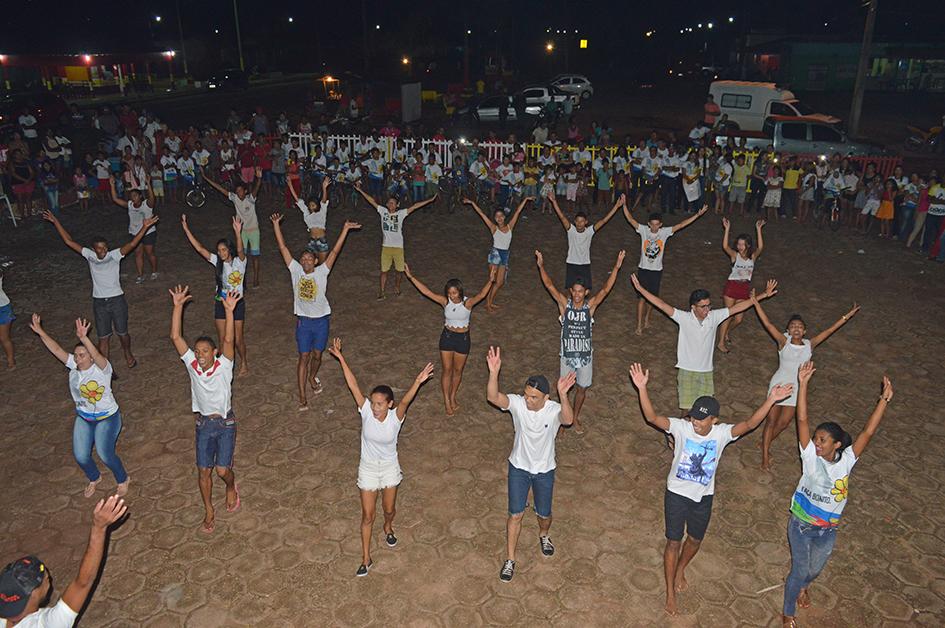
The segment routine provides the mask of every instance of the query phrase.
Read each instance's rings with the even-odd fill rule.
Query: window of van
[[[751,109],[752,96],[744,94],[727,94],[723,93],[721,99],[720,106],[724,108],[745,109]]]
[[[782,123],[781,131],[783,139],[794,140],[806,140],[806,124],[802,123]]]
[[[812,125],[812,139],[815,141],[836,143],[842,141],[842,134],[830,126],[820,125]]]
[[[770,111],[772,115],[795,116],[797,115],[795,111],[791,106],[781,102],[772,102]]]

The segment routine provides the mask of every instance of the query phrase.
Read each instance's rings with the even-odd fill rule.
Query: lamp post
[[[176,0],[177,20],[179,34],[180,46],[182,53],[183,69],[185,77],[189,75],[187,59],[184,38],[180,8],[180,0]],[[158,16],[157,21],[160,21],[160,16]]]
[[[233,5],[235,28],[237,43],[240,66],[241,71],[245,71],[245,66],[241,42],[241,38],[237,0],[233,0]]]

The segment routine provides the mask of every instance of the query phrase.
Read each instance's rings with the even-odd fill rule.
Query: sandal
[[[316,377],[309,382],[312,388],[314,396],[315,395],[321,394],[323,391],[323,386],[318,377]]]
[[[117,485],[116,493],[119,497],[123,497],[127,494],[129,486],[130,481],[130,477],[123,482]]]
[[[101,476],[100,478],[94,481],[90,481],[84,491],[84,495],[87,499],[91,497],[96,493],[97,486],[101,480]]]
[[[228,505],[225,510],[230,513],[234,513],[240,510],[241,506],[241,500],[237,484],[235,484],[234,488],[236,495],[236,502],[231,506]]]
[[[208,535],[213,533],[215,529],[215,520],[211,520],[211,521],[208,525],[205,521],[201,524],[200,531],[201,532]]]

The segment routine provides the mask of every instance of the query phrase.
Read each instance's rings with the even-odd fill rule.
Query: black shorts
[[[637,272],[637,277],[642,287],[649,292],[656,296],[660,294],[662,271],[643,269],[638,267]]]
[[[592,288],[591,269],[591,264],[574,264],[566,263],[566,270],[565,288],[568,289],[575,283],[576,278],[581,278],[585,287],[589,292]]]
[[[113,332],[120,336],[128,335],[128,306],[123,294],[114,297],[104,298],[93,298],[93,312],[96,330],[98,338],[106,338],[111,336]]]
[[[234,321],[243,321],[245,318],[245,296],[238,301],[234,311]],[[216,299],[214,309],[214,318],[217,320],[225,320],[226,314],[222,301]]]
[[[470,341],[470,335],[468,331],[462,333],[458,332],[452,331],[444,327],[439,340],[439,351],[450,351],[461,354],[468,355],[470,351],[471,342]]]
[[[142,245],[153,246],[156,244],[157,235],[157,231],[147,234],[142,238],[141,243]]]
[[[668,540],[679,541],[683,539],[684,531],[693,539],[700,541],[704,538],[711,516],[713,495],[706,495],[698,502],[672,492],[667,489],[664,495],[665,536]]]

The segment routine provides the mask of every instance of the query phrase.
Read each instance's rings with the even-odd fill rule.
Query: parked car
[[[574,74],[563,74],[557,76],[551,81],[551,85],[567,93],[578,96],[582,100],[586,100],[595,93],[592,85],[586,76]]]
[[[492,95],[470,103],[457,111],[457,115],[470,117],[479,122],[495,122],[500,120],[499,115],[499,108],[502,98],[507,99],[508,105],[508,115],[507,120],[513,121],[517,121],[517,115],[512,102],[512,97],[507,95]]]
[[[834,125],[840,122],[838,118],[817,112],[798,101],[791,91],[782,89],[773,83],[723,80],[711,82],[709,91],[720,108],[722,114],[727,114],[729,126],[749,131],[761,131],[768,116],[802,116],[828,124]]]
[[[248,76],[246,72],[237,68],[233,68],[223,70],[211,75],[208,80],[207,85],[209,89],[226,90],[241,89],[245,89],[249,87]]]
[[[27,108],[37,120],[37,126],[42,128],[64,124],[68,121],[69,111],[66,101],[52,92],[44,91],[43,92],[16,94],[0,97],[0,134],[5,135],[18,128],[17,118],[21,115],[23,108]]]
[[[524,98],[526,107],[525,110],[527,114],[534,115],[539,115],[548,103],[553,102],[560,104],[569,99],[576,104],[579,102],[579,97],[570,94],[550,85],[534,85],[523,88],[519,93]]]
[[[716,142],[723,146],[729,138],[734,138],[737,145],[744,139],[746,148],[763,150],[771,144],[776,152],[815,155],[830,155],[837,153],[844,155],[879,155],[890,154],[883,146],[850,140],[842,129],[835,125],[823,122],[819,117],[797,116],[770,116],[765,122],[761,131],[733,131],[716,136]]]

